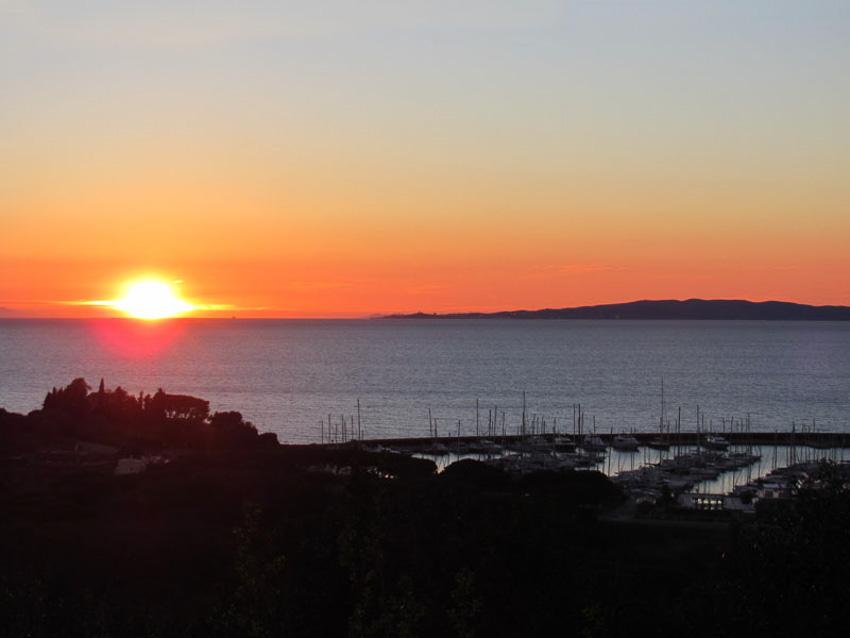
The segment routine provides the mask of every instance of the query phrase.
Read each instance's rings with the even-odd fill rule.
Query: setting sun
[[[129,284],[123,297],[113,301],[110,305],[131,317],[139,319],[150,320],[164,319],[181,315],[193,310],[195,306],[179,297],[171,284],[156,280],[142,280]]]

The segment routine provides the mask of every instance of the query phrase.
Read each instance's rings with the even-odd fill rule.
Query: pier
[[[850,448],[850,433],[838,432],[762,431],[752,432],[666,432],[660,436],[657,432],[630,432],[641,446],[648,446],[660,439],[671,447],[702,446],[709,435],[720,435],[732,446],[762,445],[767,446],[799,446],[819,448]],[[598,436],[606,445],[611,446],[617,433],[597,433],[590,435],[552,434],[522,434],[421,437],[407,437],[372,439],[362,439],[363,444],[376,445],[391,448],[424,448],[438,443],[450,448],[460,445],[473,445],[488,442],[507,447],[531,441],[544,442],[555,444],[560,440],[570,440],[577,444],[589,436]]]

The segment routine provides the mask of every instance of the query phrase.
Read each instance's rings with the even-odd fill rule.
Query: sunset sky
[[[770,298],[821,304],[850,304],[850,2],[768,0],[536,2],[469,1],[205,2],[36,2],[0,0],[0,316],[97,316],[109,309],[75,302],[112,298],[124,282],[146,275],[178,281],[181,294],[212,309],[198,314],[300,317],[366,316],[383,312],[483,310],[572,306],[647,298]]]

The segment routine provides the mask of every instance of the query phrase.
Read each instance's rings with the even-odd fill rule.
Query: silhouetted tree
[[[210,423],[215,429],[224,430],[228,430],[237,429],[243,427],[252,427],[250,424],[243,421],[243,417],[241,413],[237,411],[226,411],[224,412],[215,412],[210,418]]]
[[[43,409],[46,411],[59,411],[78,418],[85,416],[89,410],[89,406],[87,398],[90,387],[83,378],[76,378],[66,387],[58,390],[55,388],[47,394],[43,403]]]

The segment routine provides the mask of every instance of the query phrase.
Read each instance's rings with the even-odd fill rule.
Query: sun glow
[[[110,305],[114,308],[133,318],[147,320],[156,320],[170,318],[182,315],[195,309],[194,305],[179,297],[172,285],[163,281],[151,279],[147,279],[130,283],[122,297],[111,302]]]

